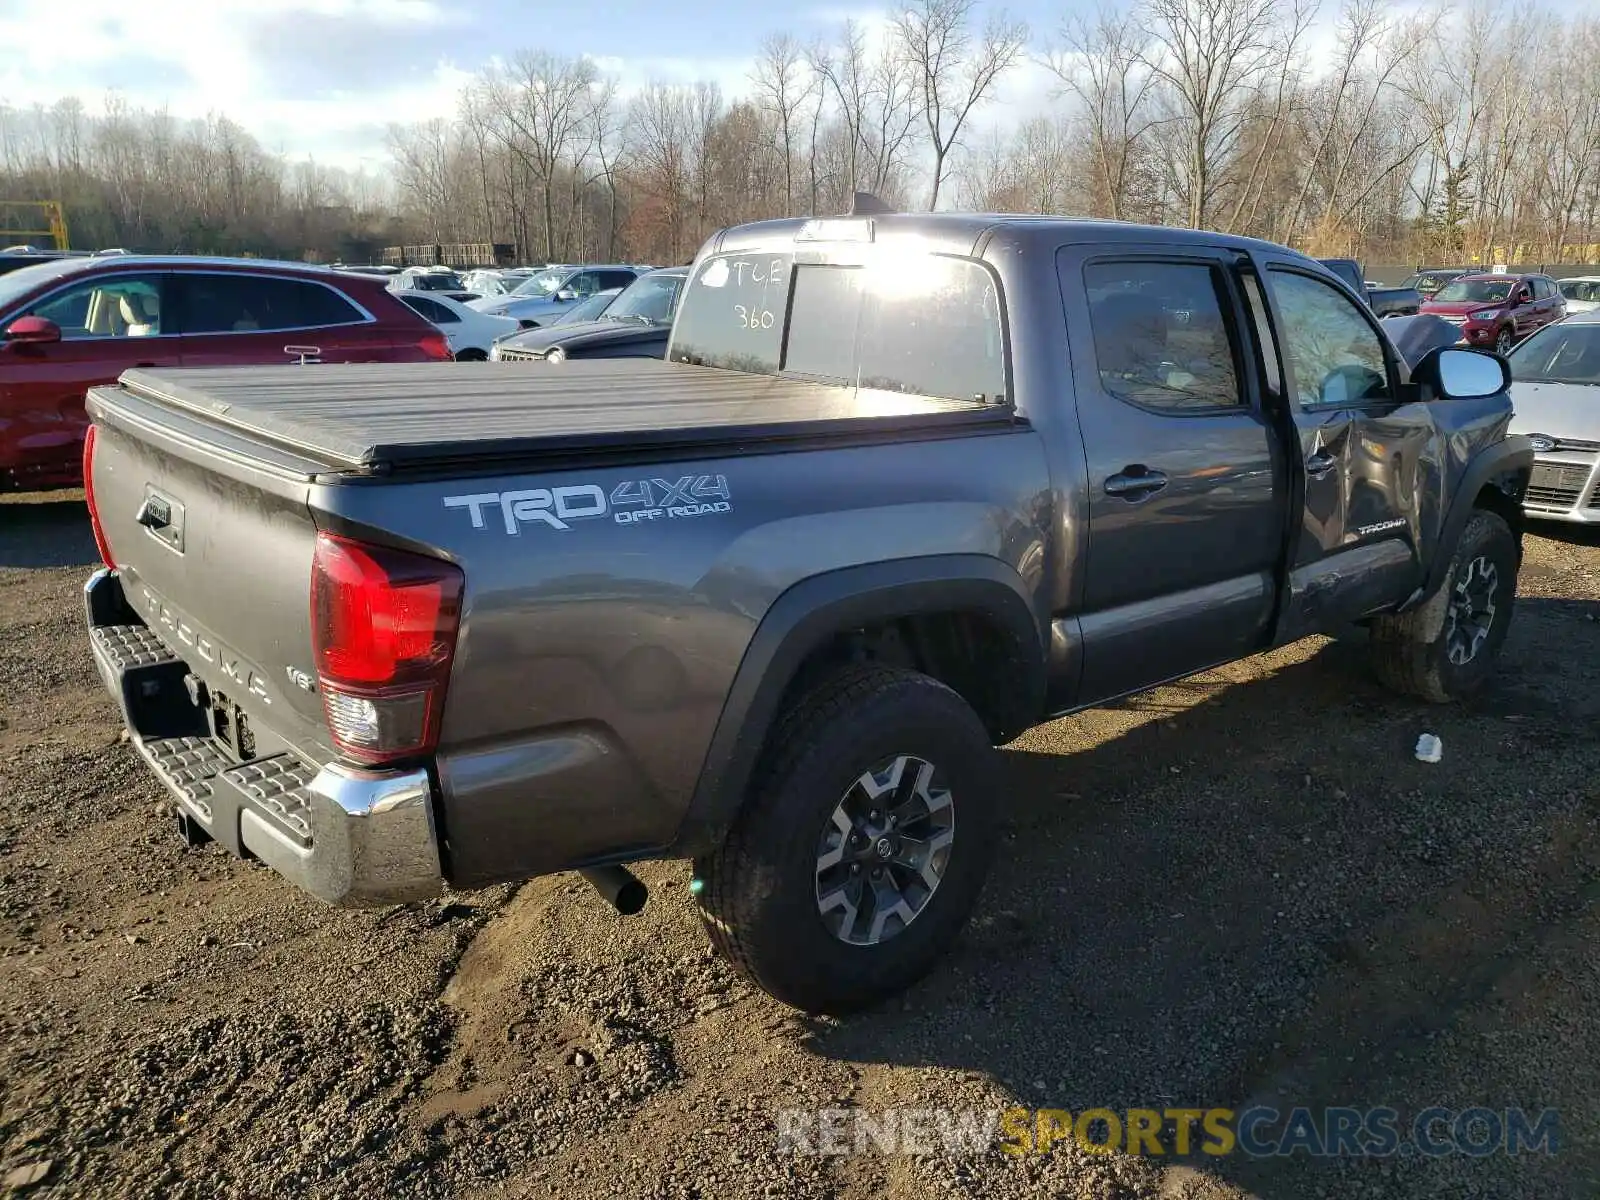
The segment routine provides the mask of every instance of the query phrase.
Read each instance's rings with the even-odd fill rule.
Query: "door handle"
[[[1109,495],[1135,500],[1156,492],[1167,486],[1168,478],[1166,474],[1134,464],[1124,468],[1122,472],[1108,477],[1104,484],[1104,490]]]
[[[1337,464],[1337,460],[1331,455],[1325,452],[1318,452],[1308,457],[1305,461],[1305,468],[1308,475],[1314,478],[1320,478],[1332,471]]]

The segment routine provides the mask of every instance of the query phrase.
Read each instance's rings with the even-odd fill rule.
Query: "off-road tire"
[[[869,665],[848,668],[823,678],[779,718],[754,775],[749,796],[720,848],[695,863],[700,911],[712,943],[740,974],[781,1001],[809,1013],[839,1014],[869,1006],[903,990],[927,972],[958,936],[981,890],[998,828],[993,785],[997,757],[981,720],[957,693],[932,678],[904,669]],[[942,878],[913,920],[874,945],[851,945],[826,926],[818,901],[818,841],[852,783],[883,760],[909,754],[936,766],[950,792],[954,834]]]
[[[1466,698],[1483,687],[1492,672],[1511,620],[1520,558],[1518,544],[1507,522],[1499,514],[1481,509],[1473,512],[1460,536],[1443,583],[1425,603],[1407,613],[1378,616],[1371,624],[1371,648],[1375,673],[1384,684],[1395,691],[1441,704]],[[1498,576],[1494,592],[1495,614],[1483,644],[1466,664],[1456,664],[1449,659],[1447,640],[1451,604],[1463,571],[1480,558],[1494,565]]]

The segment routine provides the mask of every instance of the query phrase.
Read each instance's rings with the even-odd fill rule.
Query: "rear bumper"
[[[287,752],[237,763],[210,734],[205,715],[188,696],[188,666],[126,605],[117,573],[102,568],[85,585],[85,603],[94,661],[104,683],[119,705],[133,745],[171,793],[188,819],[237,856],[259,859],[300,888],[329,903],[349,907],[391,904],[438,895],[443,885],[431,779],[426,771],[366,771],[338,764],[312,765]]]

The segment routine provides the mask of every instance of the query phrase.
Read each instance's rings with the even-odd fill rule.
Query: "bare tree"
[[[804,49],[790,34],[777,34],[763,42],[752,79],[757,101],[771,118],[777,148],[781,156],[784,181],[784,210],[786,214],[796,212],[795,175],[799,127],[806,111],[815,101],[820,85],[817,75],[809,69]]]
[[[980,37],[975,36],[971,27],[977,0],[915,0],[897,13],[893,20],[899,51],[912,68],[917,108],[926,129],[933,160],[929,212],[937,208],[941,188],[948,170],[947,162],[971,113],[988,98],[1002,75],[1014,64],[1026,43],[1027,27],[1000,14],[993,16]]]
[[[522,138],[542,194],[544,249],[550,259],[561,257],[556,235],[554,199],[557,169],[570,159],[575,139],[580,138],[587,113],[588,93],[597,76],[592,61],[582,58],[565,58],[540,52],[523,52],[512,59],[505,87],[499,89],[502,115]]]
[[[1047,57],[1046,64],[1068,93],[1076,97],[1084,108],[1095,181],[1095,207],[1099,214],[1121,220],[1125,215],[1134,159],[1142,147],[1154,119],[1149,99],[1156,75],[1145,63],[1147,36],[1133,13],[1103,7],[1094,18],[1077,17],[1062,29],[1058,46]]]
[[[1225,168],[1230,165],[1257,110],[1256,103],[1283,64],[1284,46],[1280,0],[1146,0],[1143,28],[1148,40],[1141,60],[1164,82],[1165,122],[1175,152],[1171,164],[1174,183],[1191,228],[1208,227]]]

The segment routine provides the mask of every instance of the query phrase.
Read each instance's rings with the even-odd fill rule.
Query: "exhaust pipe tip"
[[[620,915],[634,915],[643,909],[648,899],[648,890],[645,884],[624,867],[616,864],[583,869],[578,872]]]

